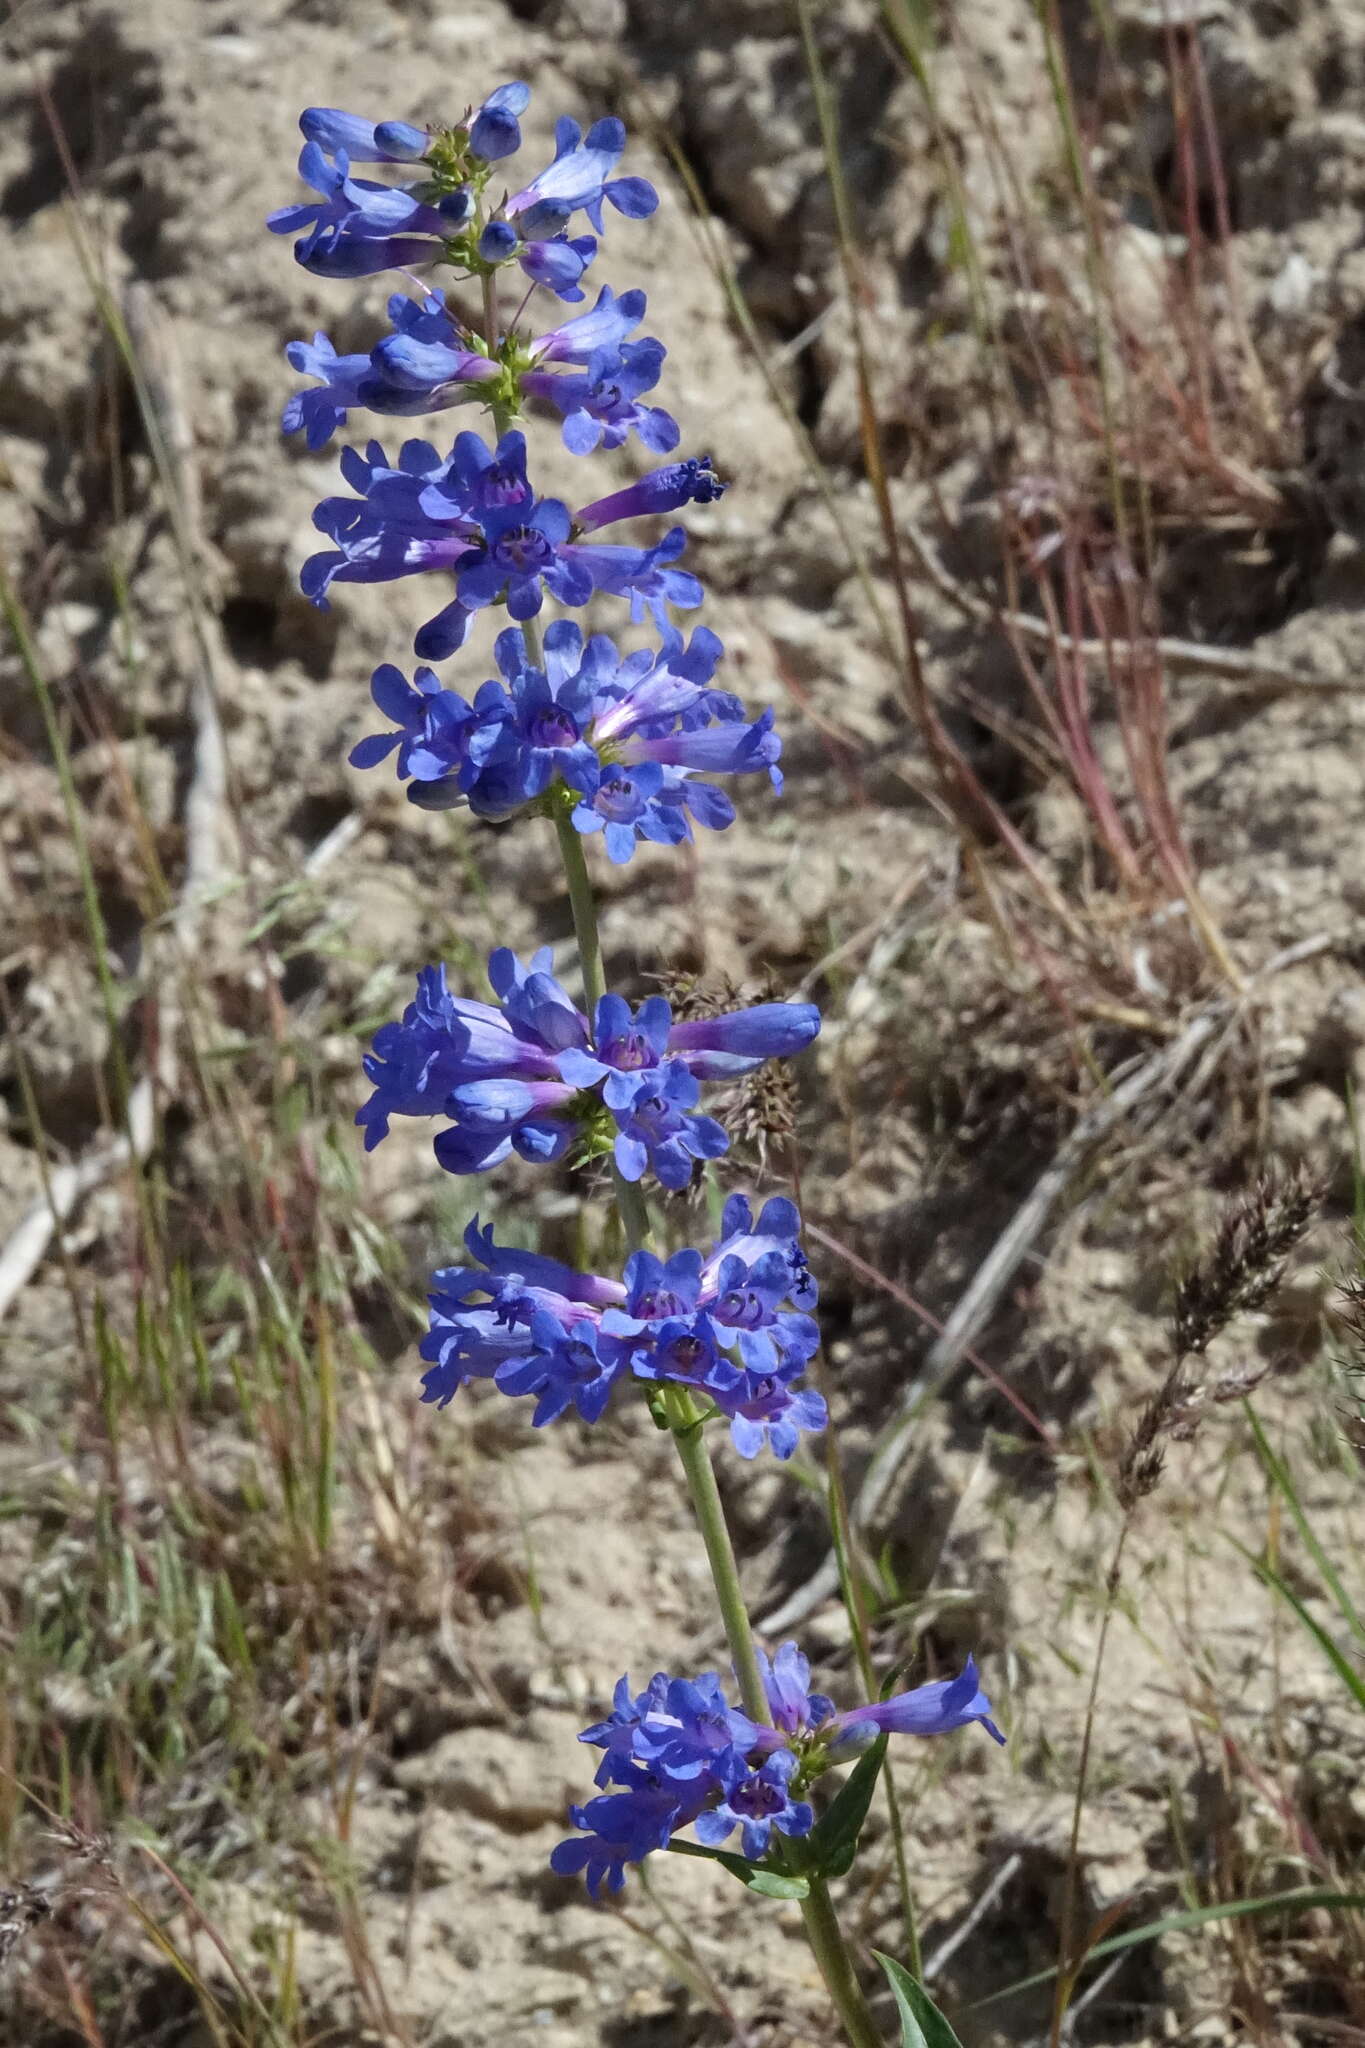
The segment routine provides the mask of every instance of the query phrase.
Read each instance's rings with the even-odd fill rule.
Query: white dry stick
[[[1014,1851],[1006,1859],[992,1877],[961,1922],[924,1962],[921,1980],[926,1984],[933,1982],[956,1952],[976,1929],[1022,1865],[1022,1851]]]
[[[1070,1185],[1110,1133],[1148,1096],[1175,1085],[1218,1031],[1228,1026],[1254,990],[1272,975],[1330,948],[1331,935],[1317,934],[1285,949],[1260,968],[1237,997],[1222,996],[1199,1012],[1178,1038],[1147,1059],[1123,1068],[1102,1100],[1082,1116],[987,1255],[931,1347],[917,1376],[901,1393],[896,1418],[880,1438],[851,1508],[850,1523],[855,1537],[875,1522],[912,1440],[920,1410],[959,1367]],[[771,1637],[797,1625],[838,1589],[838,1562],[831,1551],[811,1578],[759,1626]]]

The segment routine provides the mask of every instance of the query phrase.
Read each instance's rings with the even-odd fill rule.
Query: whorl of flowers
[[[432,1365],[424,1377],[424,1399],[444,1405],[469,1380],[490,1379],[504,1395],[534,1397],[536,1427],[572,1409],[588,1422],[598,1419],[618,1381],[670,1382],[687,1388],[728,1421],[735,1448],[749,1458],[768,1445],[781,1459],[791,1455],[801,1431],[823,1429],[827,1413],[821,1396],[796,1384],[819,1344],[818,1326],[810,1313],[819,1295],[798,1240],[799,1218],[793,1203],[781,1197],[767,1201],[755,1222],[746,1198],[733,1194],[724,1205],[721,1237],[708,1255],[681,1249],[664,1262],[644,1248],[631,1255],[621,1281],[575,1271],[542,1256],[495,1244],[491,1230],[471,1222],[464,1241],[477,1266],[444,1269],[434,1274],[429,1331],[420,1348]]]
[[[726,1844],[738,1828],[740,1853],[748,1863],[799,1871],[801,1858],[774,1858],[774,1834],[798,1842],[812,1834],[816,1813],[804,1794],[829,1767],[856,1757],[882,1734],[938,1735],[977,1722],[1002,1743],[970,1657],[958,1678],[933,1683],[840,1713],[826,1696],[811,1693],[809,1662],[794,1642],[783,1643],[771,1664],[759,1653],[772,1726],[755,1722],[728,1701],[714,1672],[689,1681],[657,1672],[643,1692],[632,1696],[628,1676],[617,1682],[610,1717],[583,1731],[579,1739],[604,1751],[594,1782],[607,1791],[570,1810],[577,1833],[552,1852],[552,1866],[562,1874],[583,1874],[592,1894],[624,1887],[625,1869],[690,1827],[698,1843],[714,1849]]]

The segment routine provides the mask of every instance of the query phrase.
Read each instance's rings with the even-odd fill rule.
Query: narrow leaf
[[[806,1857],[823,1877],[840,1877],[851,1868],[885,1757],[888,1737],[882,1734],[863,1756],[807,1840]]]
[[[807,1878],[771,1870],[734,1853],[674,1839],[666,1844],[668,1852],[717,1862],[748,1889],[762,1896],[785,1899],[800,1899],[809,1896],[809,1884]]]
[[[901,2025],[901,2048],[962,2048],[957,2035],[924,1988],[900,1963],[875,1949],[873,1953],[888,1978],[896,2003]]]
[[[750,1879],[747,1888],[758,1895],[787,1900],[803,1899],[809,1895],[809,1881],[806,1877],[790,1876],[774,1871],[758,1869]]]

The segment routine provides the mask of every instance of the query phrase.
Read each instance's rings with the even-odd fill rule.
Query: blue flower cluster
[[[715,1673],[688,1680],[657,1673],[642,1693],[633,1696],[626,1676],[616,1685],[611,1716],[584,1731],[579,1739],[605,1752],[594,1782],[610,1789],[569,1811],[578,1833],[552,1852],[552,1867],[562,1875],[584,1874],[592,1896],[624,1887],[626,1865],[638,1863],[689,1826],[704,1847],[719,1848],[739,1829],[741,1854],[752,1863],[771,1857],[774,1833],[798,1841],[812,1832],[815,1810],[802,1795],[827,1768],[857,1755],[881,1734],[938,1735],[978,1721],[996,1741],[1003,1742],[971,1658],[958,1679],[935,1682],[840,1714],[825,1696],[811,1693],[809,1663],[794,1643],[787,1642],[771,1662],[758,1653],[773,1726],[759,1724],[729,1704]]]
[[[626,144],[624,127],[613,118],[596,123],[585,137],[568,118],[557,124],[555,162],[496,207],[486,204],[492,170],[520,148],[519,116],[530,99],[526,86],[504,85],[456,127],[424,130],[402,122],[374,122],[333,109],[309,108],[300,119],[305,139],[298,171],[319,198],[269,215],[272,232],[302,235],[294,250],[301,265],[322,277],[346,278],[440,262],[489,283],[494,307],[498,272],[515,261],[533,289],[542,285],[567,302],[584,300],[580,279],[597,251],[595,236],[569,236],[567,223],[581,210],[601,234],[603,200],[630,218],[646,218],[657,207],[657,193],[643,178],[611,176]],[[440,290],[427,290],[417,302],[399,293],[388,301],[392,330],[368,353],[340,355],[324,332],[286,350],[292,367],[321,381],[285,407],[285,431],[304,430],[310,449],[322,448],[354,407],[406,417],[481,399],[515,413],[526,398],[548,405],[563,415],[565,444],[577,454],[619,445],[633,429],[644,446],[659,454],[676,446],[679,429],[666,411],[640,402],[658,383],[666,351],[656,339],[629,339],[647,310],[642,291],[617,296],[606,286],[592,311],[530,340],[513,329],[480,332],[463,324]],[[411,183],[389,184],[354,177],[356,163],[403,164],[421,170]]]
[[[495,165],[505,162],[522,146],[518,117],[530,102],[529,88],[516,81],[500,88],[455,126],[425,130],[403,121],[375,122],[337,109],[309,108],[299,119],[305,139],[298,170],[318,199],[272,212],[266,223],[275,234],[303,233],[294,254],[304,268],[329,279],[349,279],[444,259],[472,274],[485,274],[515,260],[533,285],[545,285],[564,300],[581,300],[580,278],[597,252],[594,236],[568,237],[568,222],[581,210],[601,235],[603,200],[627,217],[646,218],[657,209],[657,193],[643,178],[612,176],[625,147],[625,129],[617,119],[601,119],[585,134],[566,116],[556,124],[555,161],[492,209],[481,204]],[[406,164],[420,173],[412,182],[392,185],[353,176],[357,164]]]
[[[785,1197],[767,1201],[755,1222],[747,1200],[733,1194],[724,1205],[721,1237],[708,1256],[686,1249],[663,1261],[645,1249],[632,1254],[621,1282],[577,1272],[551,1259],[496,1244],[476,1218],[465,1234],[465,1245],[478,1266],[445,1269],[434,1274],[429,1331],[420,1348],[432,1365],[424,1377],[425,1399],[443,1406],[469,1381],[489,1378],[505,1395],[535,1398],[534,1424],[539,1427],[572,1409],[587,1422],[598,1420],[619,1380],[677,1383],[729,1421],[732,1440],[740,1455],[751,1459],[767,1444],[780,1459],[791,1456],[802,1431],[823,1429],[827,1410],[819,1394],[795,1385],[818,1346],[818,1328],[811,1314],[818,1292],[799,1242],[798,1211]]]
[[[511,627],[497,637],[494,653],[503,680],[484,683],[472,702],[444,687],[430,667],[417,668],[412,685],[389,663],[374,671],[370,690],[376,706],[398,730],[365,737],[350,752],[353,766],[370,768],[393,755],[411,803],[432,810],[463,804],[485,819],[504,820],[560,783],[573,796],[572,823],[581,834],[601,833],[611,862],[628,862],[639,839],[674,845],[691,838],[693,823],[723,829],[736,815],[729,797],[704,776],[764,772],[780,790],[780,742],[769,710],[751,722],[731,693],[709,687],[722,647],[710,629],[698,628],[687,645],[671,627],[664,631],[661,648],[624,656],[605,634],[585,640],[576,623],[562,618],[546,629],[542,664],[531,660],[523,632]]]
[[[302,590],[323,609],[333,582],[381,582],[436,569],[454,574],[457,596],[419,630],[413,646],[423,659],[443,659],[464,645],[473,611],[504,604],[514,620],[535,618],[547,593],[565,605],[584,606],[596,591],[627,597],[637,622],[648,610],[662,629],[668,604],[696,607],[704,594],[694,576],[669,566],[685,547],[684,529],[675,526],[651,547],[590,542],[584,536],[626,517],[667,512],[689,502],[714,500],[724,488],[706,458],[672,464],[573,514],[559,499],[537,498],[527,478],[525,437],[514,429],[491,450],[477,433],[461,433],[445,459],[428,442],[407,442],[392,467],[379,443],[369,443],[364,457],[348,448],[341,457],[342,472],[359,496],[325,498],[314,512],[314,524],[336,544],[306,561],[300,577]]]
[[[678,525],[640,545],[598,537],[621,522],[716,500],[726,487],[707,456],[666,463],[629,485],[576,509],[533,488],[523,433],[506,425],[531,402],[555,409],[573,453],[618,448],[631,433],[656,456],[677,447],[677,422],[647,400],[666,360],[661,343],[636,333],[647,312],[644,292],[602,287],[592,308],[534,335],[520,323],[538,284],[574,301],[597,241],[569,233],[576,212],[602,232],[604,202],[636,220],[654,212],[658,197],[645,180],[615,175],[626,137],[619,121],[557,125],[555,162],[494,206],[493,172],[519,149],[528,88],[512,82],[449,127],[371,120],[326,107],[306,110],[300,171],[320,197],[269,216],[273,231],[298,235],[297,260],[329,278],[439,261],[483,283],[484,328],[469,324],[436,286],[389,298],[390,331],[368,353],[340,354],[324,331],[288,346],[290,364],[318,382],[289,399],[282,423],[321,450],[356,408],[406,418],[476,402],[499,423],[494,443],[466,430],[446,449],[413,439],[391,458],[379,441],[341,453],[342,476],[353,494],[324,497],[313,519],[330,544],[305,562],[300,585],[324,609],[333,584],[383,582],[436,571],[455,589],[414,636],[419,666],[410,684],[390,663],[374,672],[371,694],[398,733],[363,739],[351,760],[368,767],[394,753],[411,802],[432,809],[460,804],[497,821],[558,787],[572,794],[575,828],[601,837],[610,861],[626,862],[641,838],[671,846],[733,822],[733,803],[708,777],[764,771],[781,788],[772,713],[750,720],[733,694],[708,686],[724,649],[704,628],[685,649],[669,615],[702,602],[701,584],[678,564],[686,536]],[[633,624],[653,621],[660,645],[626,654],[602,634],[587,643],[566,620],[551,627],[544,647],[511,630],[496,645],[502,684],[487,683],[472,702],[443,686],[429,666],[461,649],[479,612],[502,605],[516,622],[535,621],[547,598],[573,609],[602,594],[628,600]],[[532,286],[509,325],[497,319],[497,274],[516,262]],[[357,178],[354,165],[404,166],[405,183]]]
[[[487,969],[497,1006],[451,996],[443,966],[426,967],[401,1021],[381,1027],[363,1064],[375,1091],[356,1116],[370,1150],[387,1135],[391,1116],[446,1116],[452,1122],[433,1145],[440,1165],[457,1175],[486,1171],[515,1153],[532,1163],[560,1160],[576,1145],[583,1160],[610,1151],[624,1180],[637,1183],[648,1170],[671,1190],[688,1185],[694,1160],[719,1158],[729,1147],[721,1125],[696,1111],[702,1082],[734,1080],[773,1058],[797,1053],[818,1035],[820,1014],[812,1004],[768,1003],[712,1017],[675,1023],[667,999],[650,996],[635,1010],[618,994],[603,995],[590,1021],[550,972],[552,953],[544,948],[524,967],[508,948],[492,952]]]
[[[530,340],[505,335],[491,355],[486,337],[462,326],[439,289],[428,289],[419,302],[397,292],[387,301],[392,330],[368,353],[339,355],[325,332],[316,333],[312,343],[290,342],[285,353],[292,367],[320,383],[288,400],[281,421],[286,432],[303,431],[310,450],[322,449],[355,408],[402,418],[440,411],[464,404],[505,402],[509,411],[520,410],[520,400],[533,399],[561,414],[563,443],[576,455],[620,447],[633,430],[643,447],[662,455],[678,445],[678,425],[666,411],[640,402],[659,383],[666,352],[658,340],[628,338],[646,314],[646,295],[637,289],[618,296],[603,286],[593,309]]]

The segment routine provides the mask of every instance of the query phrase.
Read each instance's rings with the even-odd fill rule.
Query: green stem
[[[498,325],[496,273],[490,270],[484,273],[481,283],[485,337],[490,354],[496,356],[499,342]],[[499,436],[507,429],[503,424],[498,427]],[[495,419],[499,408],[494,407]]]
[[[809,1894],[802,1902],[802,1913],[808,1940],[852,2048],[884,2048],[883,2041],[856,1977],[824,1878],[811,1876]]]
[[[572,824],[569,804],[562,799],[570,793],[556,789],[554,793],[554,818],[568,889],[582,973],[585,1007],[591,1015],[605,990],[594,900],[582,838]],[[538,658],[527,642],[533,660]]]
[[[557,788],[552,794],[555,824],[568,888],[584,988],[585,1008],[591,1017],[605,988],[595,904],[582,838],[573,826],[570,813],[572,799],[569,791]],[[614,1194],[630,1250],[646,1244],[650,1234],[648,1210],[639,1187],[626,1181],[613,1166]],[[539,636],[533,620],[522,626],[532,660],[541,660]]]
[[[663,1402],[706,1551],[745,1712],[760,1724],[771,1725],[771,1713],[758,1663],[752,1630],[740,1584],[739,1571],[704,1434],[704,1427],[692,1398],[684,1389],[664,1383]]]
[[[663,1383],[659,1399],[681,1463],[706,1553],[745,1712],[754,1720],[770,1727],[772,1720],[735,1555],[697,1405],[684,1387]],[[809,1893],[801,1902],[808,1941],[852,2048],[882,2048],[881,2039],[862,1993],[823,1878],[809,1876]],[[582,839],[572,825],[570,792],[557,789],[551,800],[569,895],[582,974],[586,1007],[591,1014],[604,988],[596,909]],[[616,1204],[631,1248],[642,1246],[649,1234],[648,1212],[641,1191],[614,1171]],[[537,664],[542,660],[539,628],[533,619],[522,625],[529,655]]]

